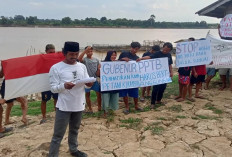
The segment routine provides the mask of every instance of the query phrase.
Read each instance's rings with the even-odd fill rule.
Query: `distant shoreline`
[[[99,28],[106,29],[104,28],[111,29],[218,29],[216,28],[196,28],[198,27],[194,28],[153,28],[149,27],[145,28],[139,27],[119,27],[113,26],[115,27],[101,26],[37,26],[39,25],[31,26],[4,26],[0,25],[1,28],[10,28],[8,27],[16,28],[14,27],[21,28]]]

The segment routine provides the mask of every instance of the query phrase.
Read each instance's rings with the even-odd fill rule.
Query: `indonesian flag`
[[[5,78],[5,95],[4,99],[8,100],[14,98],[27,95],[30,94],[37,93],[50,90],[49,80],[49,76],[48,74],[51,67],[53,65],[63,60],[64,60],[64,55],[60,52],[56,53],[48,54],[42,54],[23,57],[10,59],[6,60],[2,60],[2,65],[3,71]]]

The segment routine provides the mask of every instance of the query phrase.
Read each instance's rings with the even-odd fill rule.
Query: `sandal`
[[[126,115],[127,115],[131,112],[127,109],[126,109],[122,111],[124,112],[123,113]]]
[[[0,133],[4,134],[13,130],[13,127],[4,127],[4,131]]]
[[[207,99],[205,97],[201,96],[197,96],[194,98],[205,99]]]
[[[140,100],[142,102],[146,101],[145,100],[144,97],[141,97]]]
[[[188,98],[186,99],[192,102],[195,102],[195,99],[191,98]]]
[[[155,109],[155,105],[152,104],[150,107],[151,111],[153,109]]]
[[[40,122],[40,124],[42,124],[46,122],[47,120],[46,119],[42,119]]]
[[[163,101],[159,102],[156,102],[156,104],[159,104],[164,106],[166,103],[167,102],[161,102]]]
[[[4,137],[5,136],[4,133],[0,133],[0,138]]]
[[[143,109],[139,107],[135,108],[136,111],[143,111]]]

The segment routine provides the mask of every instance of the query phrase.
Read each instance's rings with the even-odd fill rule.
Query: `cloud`
[[[171,9],[171,6],[170,5],[166,3],[163,3],[159,4],[161,3],[157,4],[158,3],[152,5],[153,10],[154,9],[158,9],[167,10]]]
[[[38,2],[30,2],[29,4],[33,6],[39,7],[44,5],[42,4],[44,3]]]

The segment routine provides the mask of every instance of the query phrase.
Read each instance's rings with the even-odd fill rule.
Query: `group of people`
[[[64,56],[64,60],[52,66],[49,73],[51,91],[42,92],[41,110],[43,119],[39,122],[41,124],[46,122],[46,104],[53,96],[56,113],[54,128],[54,133],[51,142],[49,153],[50,157],[58,156],[60,144],[66,131],[68,124],[69,126],[69,133],[68,137],[69,149],[72,156],[88,156],[83,152],[79,151],[77,148],[78,144],[77,139],[79,126],[80,128],[82,114],[85,109],[87,113],[93,113],[93,111],[90,97],[91,90],[95,91],[97,96],[97,103],[98,111],[104,110],[104,116],[107,116],[109,110],[117,110],[119,107],[119,97],[122,97],[125,105],[124,114],[130,114],[130,109],[128,97],[133,97],[135,110],[140,111],[144,110],[138,105],[139,92],[139,88],[126,89],[101,92],[100,85],[100,79],[101,74],[100,71],[101,65],[99,60],[93,57],[93,47],[87,46],[83,52],[79,54],[79,43],[75,42],[65,42],[62,52]],[[150,51],[145,53],[141,58],[136,54],[139,50],[141,46],[139,42],[131,42],[131,50],[122,52],[117,59],[117,51],[108,51],[103,62],[123,61],[127,62],[133,60],[138,62],[142,60],[167,57],[170,77],[173,77],[173,71],[172,67],[173,61],[170,53],[173,48],[172,44],[168,42],[163,44],[162,51],[159,45],[153,46]],[[195,83],[196,85],[196,89],[195,98],[204,98],[199,95],[199,91],[202,87],[202,83],[204,82],[206,73],[206,65],[201,65],[199,66],[178,68],[179,76],[179,94],[175,99],[180,102],[186,100],[187,90],[189,94],[188,99],[194,101],[192,97],[192,88]],[[163,104],[162,100],[167,84],[153,85],[151,94],[150,96],[151,87],[143,87],[140,100],[144,101],[146,92],[147,97],[151,98],[151,103],[150,108],[154,109],[157,104]],[[13,123],[9,119],[9,114],[15,99],[21,103],[23,114],[22,122],[26,124],[27,122],[26,114],[27,110],[27,101],[22,97],[5,101],[4,98],[4,87],[5,89],[4,80],[1,89],[1,94],[3,99],[0,99],[0,104],[7,103],[6,116],[5,124],[9,124]],[[0,107],[0,134],[13,130],[10,128],[2,127],[2,117],[3,109],[1,104]],[[80,85],[76,85],[77,80],[85,79],[91,77],[95,77],[97,81]],[[55,53],[55,48],[53,44],[48,44],[45,49],[46,53]],[[190,37],[189,41],[193,41],[195,39]],[[1,71],[1,77],[3,77],[2,69]]]

